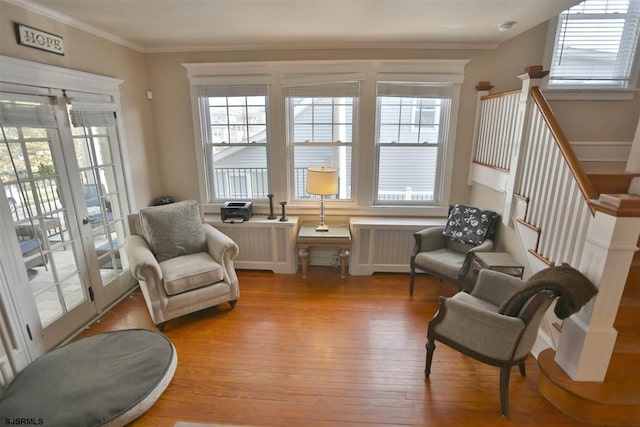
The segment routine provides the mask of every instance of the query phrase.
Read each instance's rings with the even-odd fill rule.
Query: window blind
[[[41,128],[57,128],[57,124],[53,108],[49,105],[23,104],[4,102],[0,102],[0,123],[5,127],[18,127]]]
[[[378,96],[399,97],[424,98],[438,98],[449,99],[452,95],[452,85],[414,83],[392,82],[379,82],[377,92]]]
[[[70,112],[71,122],[74,127],[80,127],[84,126],[91,127],[112,127],[116,126],[115,112],[105,111],[93,111],[71,110]]]
[[[587,0],[561,13],[559,17],[551,64],[549,85],[599,85],[613,87],[626,87],[632,72],[640,27],[640,0]]]
[[[202,97],[219,97],[250,96],[268,96],[268,85],[257,84],[235,85],[222,85],[211,85],[199,87],[199,95]]]
[[[285,95],[288,97],[310,98],[311,97],[357,97],[359,94],[359,82],[336,82],[324,84],[299,86],[295,87],[289,87],[285,88]]]

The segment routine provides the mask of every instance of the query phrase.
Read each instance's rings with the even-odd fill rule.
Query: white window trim
[[[631,100],[636,93],[640,93],[639,83],[640,67],[640,42],[636,47],[636,60],[630,75],[629,82],[635,82],[635,86],[631,85],[627,88],[618,88],[620,89],[609,88],[587,87],[575,85],[569,86],[557,86],[549,87],[548,80],[548,76],[544,78],[542,86],[544,90],[545,96],[548,100]],[[555,16],[548,21],[547,34],[543,62],[544,70],[550,70],[559,16]]]
[[[282,82],[294,76],[301,81],[315,81],[318,75],[334,74],[341,79],[346,75],[362,77],[359,107],[354,123],[358,123],[353,144],[354,165],[352,172],[352,200],[330,200],[325,203],[328,214],[341,215],[383,215],[387,216],[442,215],[447,213],[451,186],[461,83],[464,79],[464,69],[469,60],[369,60],[339,61],[324,60],[320,61],[285,61],[218,63],[183,63],[190,85],[200,197],[203,202],[208,201],[205,177],[204,150],[197,86],[215,81],[219,84],[226,80],[230,83],[269,81],[271,85],[269,100],[271,136],[272,143],[268,155],[271,185],[275,200],[288,201],[287,214],[316,214],[318,207],[316,201],[300,201],[292,199],[293,186],[290,177],[291,154],[286,142],[286,108]],[[414,206],[406,205],[392,206],[374,205],[372,180],[375,176],[375,143],[376,81],[381,76],[401,76],[408,81],[448,82],[453,84],[451,115],[449,125],[449,140],[443,152],[443,172],[440,182],[441,203],[437,206]],[[268,201],[254,201],[255,212],[266,212]],[[220,203],[205,205],[205,212],[219,213]]]

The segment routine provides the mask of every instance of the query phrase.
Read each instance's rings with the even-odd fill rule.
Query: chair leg
[[[525,364],[523,361],[519,366],[520,373],[522,377],[526,377],[526,373]]]
[[[425,374],[425,378],[429,378],[431,366],[433,355],[433,353],[436,347],[434,341],[430,339],[429,338],[425,346],[426,350],[426,355]]]
[[[164,330],[166,326],[166,322],[163,322],[156,324],[156,326],[161,332],[164,331]]]
[[[412,295],[413,295],[414,286],[415,274],[415,268],[412,266],[411,265],[410,272],[410,283],[409,294]]]
[[[500,391],[501,409],[503,417],[508,418],[509,416],[509,383],[511,367],[509,365],[505,367],[501,367],[500,374]]]
[[[234,300],[232,300],[228,301],[228,302],[231,307],[231,309],[235,308],[236,305],[238,300],[236,299]]]

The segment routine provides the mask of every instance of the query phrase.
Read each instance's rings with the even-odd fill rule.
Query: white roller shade
[[[333,83],[315,84],[293,87],[289,87],[285,89],[285,95],[288,97],[308,98],[313,97],[357,97],[359,94],[359,82],[331,82]]]
[[[20,127],[43,128],[57,128],[57,124],[52,106],[44,105],[13,104],[11,103],[0,103],[0,123],[5,127]]]
[[[223,84],[219,85],[199,86],[198,91],[200,97],[220,97],[227,96],[225,97],[244,96],[267,96],[269,91],[269,86],[260,84],[250,85],[252,84],[244,85],[229,85]]]
[[[378,96],[400,97],[423,98],[436,98],[449,99],[452,95],[452,85],[442,84],[419,83],[397,82],[378,82]]]
[[[72,125],[75,127],[112,127],[116,126],[115,112],[109,111],[92,111],[72,110],[70,113]]]

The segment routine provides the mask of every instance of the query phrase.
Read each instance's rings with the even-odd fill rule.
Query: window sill
[[[629,101],[633,99],[636,93],[640,91],[640,89],[597,89],[575,88],[548,88],[543,88],[543,94],[547,100],[590,101]]]

